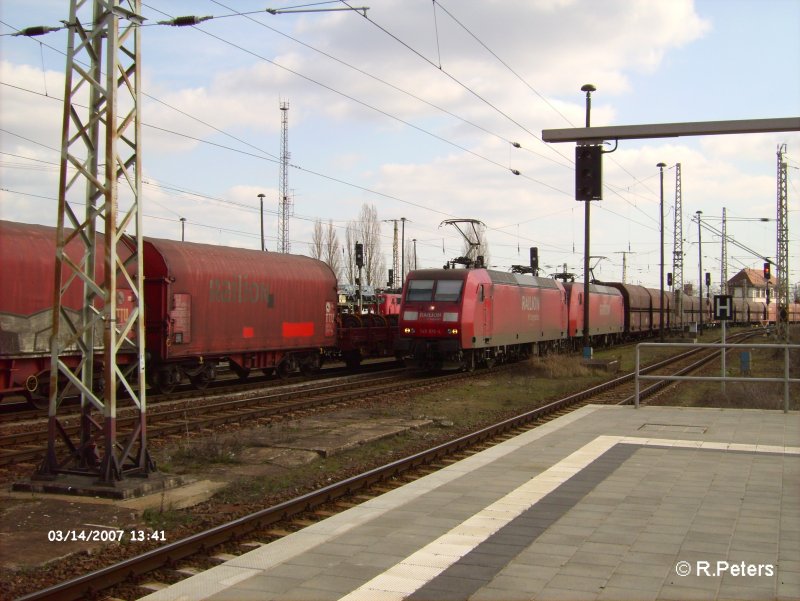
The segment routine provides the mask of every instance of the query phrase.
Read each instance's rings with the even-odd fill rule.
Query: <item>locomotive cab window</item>
[[[408,282],[408,288],[406,294],[406,301],[431,301],[433,298],[433,294],[434,280],[412,280]]]
[[[437,282],[434,300],[440,302],[455,302],[459,301],[463,282],[460,280],[439,280]]]

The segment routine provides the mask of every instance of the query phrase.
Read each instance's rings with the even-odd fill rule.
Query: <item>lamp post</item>
[[[583,316],[584,320],[583,339],[583,355],[585,359],[592,359],[592,349],[590,345],[589,313],[589,304],[590,284],[589,284],[590,272],[590,200],[585,200],[585,228],[584,251],[584,280],[583,301],[584,307]],[[593,84],[586,84],[581,87],[581,91],[585,92],[586,96],[585,105],[585,127],[590,128],[591,97],[591,93],[597,90]]]
[[[660,342],[664,342],[664,249],[664,171],[665,163],[659,162],[657,165],[660,171],[660,214],[659,218],[660,230],[660,286],[659,315],[659,336]]]
[[[698,243],[699,265],[699,331],[702,335],[703,325],[703,279],[702,256],[701,222],[702,211],[697,210],[696,213],[698,225]]]
[[[265,249],[264,231],[263,214],[263,203],[265,194],[261,193],[258,196],[260,200],[260,220],[261,242],[261,250],[264,251]]]

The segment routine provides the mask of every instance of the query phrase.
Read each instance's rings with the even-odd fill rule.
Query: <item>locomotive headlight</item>
[[[415,333],[415,332],[414,328],[407,327],[402,331],[406,334],[411,334]]]
[[[458,313],[456,312],[444,312],[443,315],[443,321],[446,322],[457,322],[458,320]]]
[[[450,335],[458,335],[459,331],[458,328],[449,328],[446,332]]]
[[[417,321],[419,316],[419,312],[418,311],[406,310],[403,314],[403,320],[408,321]]]

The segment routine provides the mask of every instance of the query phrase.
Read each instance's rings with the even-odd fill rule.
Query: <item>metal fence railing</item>
[[[723,386],[728,382],[746,382],[783,383],[784,395],[784,412],[787,413],[789,409],[789,383],[800,383],[800,378],[790,378],[790,350],[800,349],[800,345],[790,344],[741,344],[719,343],[653,343],[640,343],[636,345],[635,358],[635,407],[639,408],[640,390],[640,380],[677,381],[698,381],[721,382]],[[783,377],[775,377],[727,376],[725,361],[722,361],[722,376],[679,376],[657,375],[640,375],[640,351],[642,347],[665,348],[712,348],[720,350],[739,349],[750,351],[761,349],[783,349]]]

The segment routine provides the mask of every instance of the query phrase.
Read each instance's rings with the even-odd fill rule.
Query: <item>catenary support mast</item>
[[[278,251],[282,253],[290,253],[289,225],[289,220],[293,212],[292,200],[289,194],[288,185],[288,168],[290,156],[288,148],[288,118],[289,102],[281,102],[280,107],[282,118],[281,159],[279,190],[280,195],[279,210],[279,220]]]
[[[674,323],[683,326],[683,297],[684,287],[683,266],[684,250],[683,252],[682,212],[682,196],[681,163],[676,163],[675,167],[676,171],[673,240],[673,305],[675,308]]]
[[[722,226],[721,249],[721,265],[720,288],[720,294],[724,295],[728,295],[728,274],[727,229],[727,221],[726,208],[723,206],[722,213]]]
[[[94,476],[103,484],[112,485],[130,473],[145,474],[155,469],[147,452],[143,297],[140,124],[140,0],[71,0],[66,68],[57,223],[49,404],[48,449],[37,476],[48,478],[67,473]],[[78,393],[81,397],[80,437],[73,440],[61,423],[59,412],[64,397]],[[117,433],[117,400],[131,404],[136,416],[131,431]],[[62,357],[76,353],[81,357],[77,369],[69,369]],[[77,297],[84,300],[79,313],[69,307]]]
[[[788,229],[788,202],[786,148],[786,143],[778,146],[777,157],[777,252],[776,309],[777,339],[788,341],[789,336],[788,319],[789,295],[789,285],[788,244],[789,240]]]

